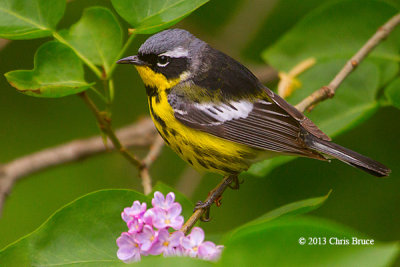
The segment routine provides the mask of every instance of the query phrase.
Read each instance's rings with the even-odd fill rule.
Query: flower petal
[[[168,212],[168,216],[173,217],[179,216],[181,214],[182,208],[180,204],[178,203],[173,203],[169,209]]]
[[[187,237],[182,237],[180,241],[180,243],[183,248],[187,250],[191,250],[192,249],[194,245],[193,245],[191,240]]]
[[[195,246],[199,246],[204,240],[204,232],[202,228],[198,227],[194,227],[191,232],[189,236],[191,241],[194,242]]]
[[[169,208],[173,203],[175,199],[175,194],[173,192],[169,192],[171,193],[168,193],[165,199],[165,204],[166,208]]]
[[[160,207],[160,209],[163,205],[165,200],[164,196],[161,192],[157,191],[154,194],[154,198],[152,200],[152,205],[155,207]]]
[[[176,231],[172,233],[171,234],[169,238],[170,245],[169,246],[175,247],[180,246],[181,237],[182,239],[184,236],[183,232],[179,231]]]
[[[171,219],[171,224],[170,222],[169,226],[176,230],[179,230],[182,226],[184,222],[184,218],[181,216],[179,216],[173,219]]]
[[[170,235],[168,231],[169,230],[164,229],[160,229],[158,233],[158,239],[161,243],[162,242],[168,241]]]
[[[149,254],[154,255],[159,255],[163,252],[165,248],[162,243],[163,242],[157,241],[158,242],[154,243],[150,250],[148,252]]]

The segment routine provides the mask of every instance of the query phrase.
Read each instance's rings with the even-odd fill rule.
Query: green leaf
[[[16,266],[46,266],[50,265],[65,266],[125,266],[116,256],[117,249],[116,240],[121,233],[127,230],[126,224],[121,218],[121,213],[124,207],[131,206],[133,201],[138,200],[142,202],[150,202],[147,197],[137,192],[128,190],[104,190],[89,194],[72,202],[59,210],[48,219],[45,223],[32,233],[12,244],[0,252],[0,262],[5,266],[11,267]]]
[[[143,257],[140,263],[135,264],[134,266],[147,267],[145,266],[152,267],[156,266],[169,267],[173,267],[180,266],[191,267],[210,266],[214,266],[211,262],[195,258],[183,257],[170,257],[166,258],[161,256],[150,256],[148,257]]]
[[[353,237],[362,238],[367,238],[366,236],[355,231],[334,223],[325,220],[313,218],[299,218],[293,219],[288,218],[278,220],[273,222],[269,222],[255,226],[251,225],[232,236],[227,242],[220,263],[221,266],[387,266],[394,261],[399,251],[399,246],[395,243],[382,243],[375,240],[374,245],[351,245]],[[300,245],[298,240],[302,237],[306,238],[306,242],[309,242],[309,237],[325,237],[327,244],[323,245]],[[329,239],[332,238],[345,239],[349,240],[349,245],[339,245],[329,244]]]
[[[267,160],[261,161],[254,164],[248,169],[247,173],[249,173],[253,175],[261,177],[265,177],[267,175],[274,169],[279,166],[296,159],[296,157],[290,156],[278,156],[278,157]]]
[[[393,81],[393,82],[389,84],[385,90],[385,95],[388,99],[392,105],[400,109],[400,78],[398,78]]]
[[[300,89],[296,90],[287,100],[292,104],[296,104],[316,90],[329,83],[336,75],[347,61],[357,52],[379,27],[399,10],[385,2],[370,0],[363,1],[357,0],[347,0],[321,6],[307,15],[275,44],[263,52],[263,58],[272,65],[279,70],[288,71],[303,60],[312,57],[316,59],[317,64],[298,77],[302,85]],[[400,38],[400,29],[395,29],[386,41],[379,45],[369,57],[361,63],[355,71],[348,76],[338,89],[334,98],[330,99],[318,104],[311,112],[306,114],[317,126],[331,137],[335,136],[356,126],[370,117],[379,107],[376,98],[379,88],[394,78],[398,70]],[[249,169],[248,173],[259,176],[265,176],[273,169],[296,158],[280,157],[259,163]],[[374,17],[374,20],[365,20],[365,17]]]
[[[0,38],[13,39],[13,40],[24,39],[30,39],[43,37],[51,35],[59,21],[63,16],[66,4],[66,0],[28,0],[30,1],[22,0],[6,0],[0,1]]]
[[[34,70],[17,70],[6,73],[5,76],[10,84],[22,93],[37,97],[60,97],[81,92],[89,88],[93,84],[88,84],[84,79],[84,72],[82,64],[80,60],[70,48],[56,41],[52,41],[42,45],[35,54],[34,65]]]
[[[352,128],[362,121],[370,117],[377,109],[376,95],[379,88],[379,70],[377,66],[366,60],[343,82],[333,98],[318,104],[311,113],[306,114],[319,128],[332,137]],[[344,64],[345,60],[333,59],[326,62],[322,62],[303,74],[299,78],[303,84],[303,88],[299,89],[289,100],[293,103],[297,103],[319,88],[336,74]]]
[[[117,59],[117,57],[122,46],[122,30],[116,18],[109,9],[101,7],[92,7],[85,10],[80,20],[71,27],[69,31],[63,31],[59,33],[72,47],[74,49],[94,64],[99,65],[104,67],[106,73],[108,73],[110,67]]]
[[[277,42],[271,47],[264,51],[262,57],[267,61],[280,70],[288,71],[299,62],[310,57],[315,57],[318,63],[332,58],[337,59],[337,58],[348,59],[357,52],[374,33],[382,25],[390,18],[398,12],[396,8],[382,1],[368,0],[348,0],[339,2],[332,4],[327,4],[311,12]],[[398,52],[398,48],[400,45],[400,29],[395,29],[386,41],[382,43],[374,50],[370,56],[382,59],[398,61],[400,58]],[[364,19],[367,17],[373,17],[373,19]]]
[[[321,197],[317,197],[303,200],[287,204],[271,211],[235,229],[230,233],[228,235],[229,237],[235,235],[241,231],[246,231],[246,229],[252,226],[261,225],[274,220],[280,218],[284,216],[292,216],[307,213],[320,207],[328,198],[331,193],[331,191],[326,195]]]
[[[151,34],[171,26],[179,21],[210,0],[149,0],[145,1],[139,0],[112,0],[112,4],[120,16],[126,20],[134,29],[136,33]]]

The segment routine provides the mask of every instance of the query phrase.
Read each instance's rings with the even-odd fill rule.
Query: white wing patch
[[[253,109],[253,103],[246,101],[242,100],[242,101],[235,102],[233,101],[228,104],[218,104],[218,105],[210,103],[205,103],[201,104],[197,103],[193,106],[202,111],[206,114],[220,122],[212,124],[221,124],[226,121],[234,119],[246,118]]]
[[[188,50],[180,46],[179,46],[175,48],[174,49],[161,54],[158,56],[167,56],[172,58],[176,58],[187,57],[188,55]]]

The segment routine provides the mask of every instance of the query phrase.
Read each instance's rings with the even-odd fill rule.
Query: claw
[[[236,176],[235,176],[232,181],[232,183],[228,185],[231,189],[236,190],[238,190],[240,186],[240,184],[244,183],[244,179],[240,181],[239,182],[239,178]]]
[[[215,198],[215,203],[217,207],[219,207],[223,204],[221,203],[222,197],[222,195],[220,196],[216,199]]]
[[[222,198],[222,194],[226,188],[228,186],[232,188],[233,189],[238,189],[240,184],[244,182],[243,181],[239,181],[237,175],[233,176],[234,175],[227,177],[221,182],[219,186],[218,186],[208,194],[208,196],[205,202],[201,201],[197,202],[194,208],[194,212],[200,209],[204,209],[204,213],[201,217],[200,220],[204,222],[207,222],[211,220],[210,215],[210,208],[213,203],[215,203],[217,207],[219,207],[223,204],[221,202]],[[233,185],[231,184],[234,183]]]
[[[201,217],[200,220],[203,222],[209,222],[211,220],[210,215],[210,208],[207,208],[205,212]]]

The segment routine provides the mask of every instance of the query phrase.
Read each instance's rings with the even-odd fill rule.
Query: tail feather
[[[304,141],[308,147],[312,149],[340,160],[345,163],[358,168],[366,172],[375,176],[380,177],[388,176],[391,170],[384,165],[378,162],[360,154],[349,149],[343,147],[332,142],[323,140],[316,137],[311,134],[304,134]]]

